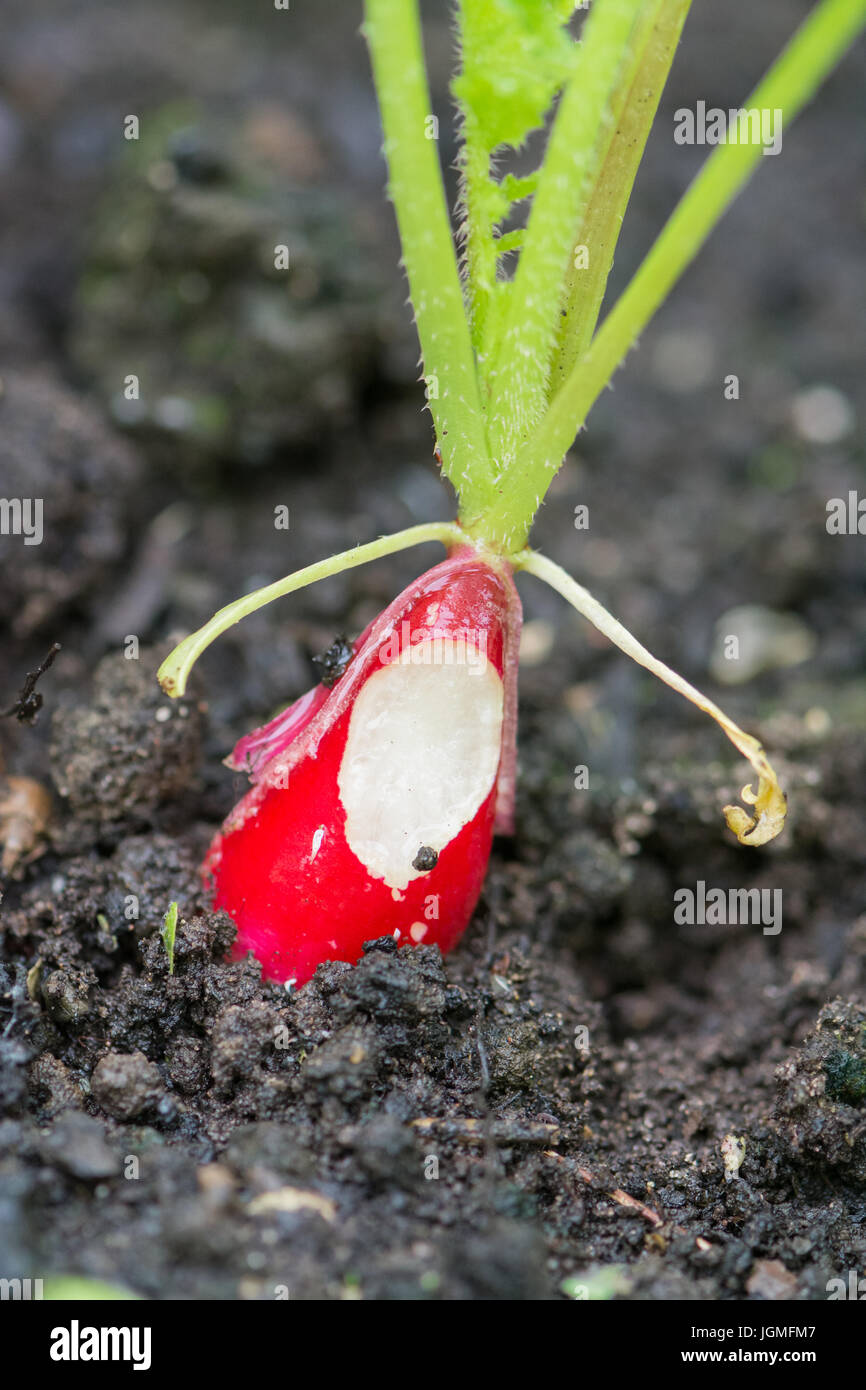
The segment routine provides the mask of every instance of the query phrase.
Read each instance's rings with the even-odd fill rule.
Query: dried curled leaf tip
[[[723,811],[728,828],[734,833],[741,844],[760,847],[775,838],[783,828],[787,811],[787,800],[779,785],[777,778],[760,744],[753,740],[755,746],[754,751],[747,755],[758,776],[758,789],[756,794],[751,784],[744,785],[740,794],[742,800],[755,810],[751,815],[739,805],[724,806]]]
[[[158,674],[158,681],[164,693],[171,698],[177,698],[182,694],[178,681],[172,676],[168,674],[164,675]]]

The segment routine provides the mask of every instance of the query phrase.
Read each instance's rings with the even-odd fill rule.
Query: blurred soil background
[[[827,499],[865,493],[863,442],[866,299],[862,122],[863,48],[848,58],[724,222],[593,413],[541,512],[533,540],[579,578],[655,651],[762,737],[790,795],[790,826],[766,851],[736,847],[719,815],[747,775],[716,727],[610,648],[553,595],[526,579],[517,836],[498,845],[476,920],[451,958],[378,942],[356,968],[334,963],[296,994],[262,982],[255,961],[226,964],[233,924],[205,911],[196,868],[214,830],[243,787],[220,763],[238,737],[315,683],[311,661],[340,631],[354,636],[437,552],[420,550],[340,576],[246,619],[208,653],[184,702],[163,698],[154,671],[172,642],[233,597],[329,553],[452,510],[436,468],[380,153],[378,121],[356,3],[261,5],[6,0],[0,15],[0,494],[45,499],[42,545],[0,536],[0,704],[6,707],[54,641],[63,649],[39,685],[46,703],[35,726],[7,717],[0,728],[4,852],[0,963],[0,1276],[98,1279],[148,1298],[426,1298],[825,1299],[828,1281],[866,1266],[866,707],[863,537],[827,534]],[[612,282],[620,288],[707,152],[673,143],[678,106],[738,106],[808,7],[796,0],[738,7],[697,0],[629,210]],[[712,887],[782,890],[783,927],[675,925],[673,893],[702,881]],[[453,166],[448,7],[426,7],[441,155]],[[181,907],[173,976],[158,931],[170,900]],[[732,1136],[745,1144],[738,1177],[725,1181]],[[290,272],[273,270],[276,244],[290,247]],[[724,660],[727,635],[740,636],[740,661]]]

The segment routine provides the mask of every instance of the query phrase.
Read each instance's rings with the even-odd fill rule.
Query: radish
[[[236,747],[230,765],[247,770],[253,784],[214,840],[203,869],[216,906],[228,909],[238,925],[237,951],[253,950],[270,978],[302,984],[323,960],[357,961],[365,940],[390,933],[401,943],[453,947],[471,918],[483,882],[494,832],[514,830],[516,675],[521,610],[512,575],[521,570],[546,582],[627,654],[711,716],[751,765],[757,780],[723,814],[741,844],[760,847],[780,833],[786,801],[762,746],[697,690],[646,650],[585,588],[526,543],[532,520],[590,407],[723,213],[761,161],[762,147],[744,142],[717,146],[618,301],[599,327],[597,323],[623,213],[689,6],[689,0],[595,0],[575,42],[569,0],[458,0],[461,64],[452,86],[462,120],[460,266],[445,199],[425,71],[417,0],[367,0],[365,25],[382,118],[390,182],[421,347],[437,460],[460,499],[456,522],[423,524],[323,560],[229,604],[176,648],[158,671],[165,692],[181,696],[191,667],[214,638],[250,612],[327,576],[429,540],[443,542],[449,557],[412,583],[353,644],[342,644],[326,661],[321,683]],[[744,106],[782,111],[789,124],[864,24],[864,0],[822,0]],[[501,167],[555,108],[542,167],[519,177]],[[522,202],[532,199],[526,228],[505,229]]]
[[[494,828],[513,829],[517,648],[521,606],[508,567],[491,563],[467,546],[414,582],[360,637],[345,671],[330,689],[321,684],[270,725],[239,742],[231,765],[248,769],[255,785],[230,815],[207,856],[206,871],[214,883],[214,906],[226,908],[238,925],[237,952],[254,951],[269,977],[303,983],[323,959],[357,960],[365,940],[381,935],[384,922],[399,942],[453,947],[470,919],[484,879]]]

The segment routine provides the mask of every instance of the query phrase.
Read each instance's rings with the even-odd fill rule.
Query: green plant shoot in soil
[[[169,974],[174,975],[174,960],[176,932],[178,917],[178,903],[174,900],[169,906],[164,918],[161,934],[169,965]]]
[[[389,180],[423,361],[423,376],[441,468],[458,497],[456,522],[419,525],[324,560],[229,604],[177,647],[159,669],[165,692],[180,696],[193,663],[220,633],[261,606],[327,576],[423,542],[437,539],[448,547],[469,542],[495,559],[544,580],[622,650],[714,718],[757,774],[757,785],[741,792],[748,807],[725,807],[726,822],[742,844],[762,845],[777,835],[785,819],[786,801],[762,747],[697,690],[653,656],[571,576],[526,544],[534,516],[594,402],[760,161],[763,145],[744,139],[718,145],[672,213],[637,272],[599,325],[598,321],[622,220],[691,0],[594,0],[574,39],[572,0],[457,0],[459,64],[452,86],[461,131],[459,216],[456,231],[447,207],[425,66],[417,0],[366,0],[364,25],[380,107]],[[866,0],[820,0],[742,108],[779,110],[789,126],[866,23]],[[497,174],[497,165],[549,126],[541,167],[528,175]],[[508,227],[521,203],[529,205],[524,227]]]

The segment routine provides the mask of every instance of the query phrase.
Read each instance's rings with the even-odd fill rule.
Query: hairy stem
[[[507,302],[507,310],[489,380],[496,411],[491,410],[488,432],[492,454],[504,472],[515,466],[520,445],[540,418],[545,406],[550,365],[558,327],[563,283],[583,200],[596,179],[607,145],[621,72],[629,51],[629,39],[643,0],[606,0],[589,11],[573,73],[560,99],[531,210],[525,241]]]
[[[603,161],[574,237],[575,249],[566,278],[565,297],[547,395],[552,398],[590,342],[598,318],[626,208],[690,5],[692,0],[651,0],[639,15],[630,46],[628,64],[621,77]]]
[[[438,156],[424,61],[417,0],[366,0],[364,31],[369,45],[384,134],[384,148],[389,170],[389,192],[394,203],[424,365],[428,402],[434,421],[443,471],[460,495],[462,510],[470,517],[480,512],[488,495],[489,477],[488,449],[471,342]]]
[[[468,298],[472,341],[476,352],[481,353],[485,339],[488,312],[497,281],[497,265],[499,250],[493,234],[493,226],[498,210],[495,191],[489,186],[490,157],[470,115],[463,120],[463,145],[460,161],[461,170],[463,226],[466,290]]]

